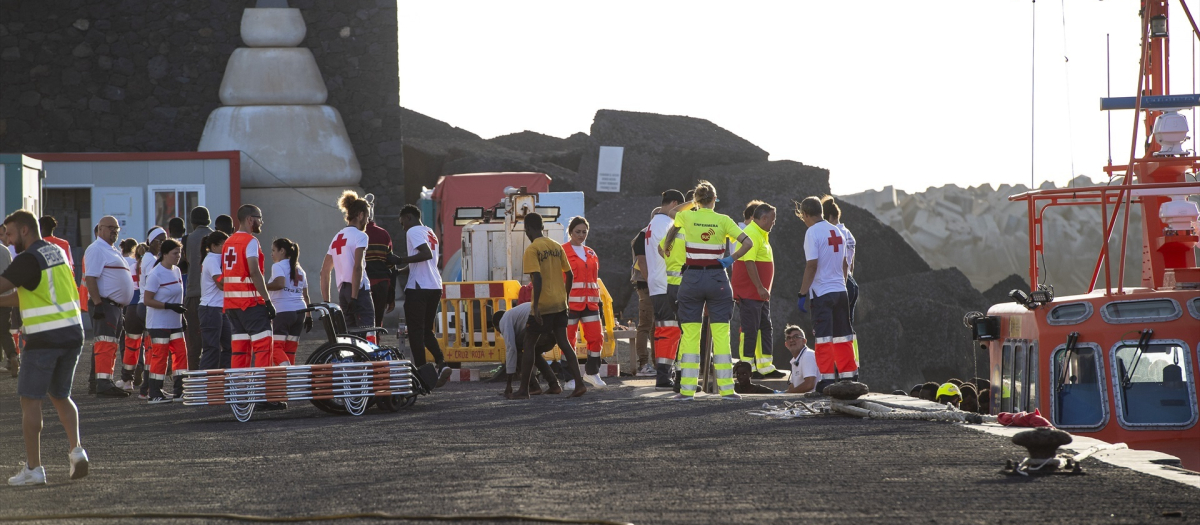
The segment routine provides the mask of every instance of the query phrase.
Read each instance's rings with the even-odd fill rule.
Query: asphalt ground
[[[863,420],[837,416],[775,421],[747,414],[772,397],[751,396],[735,402],[709,398],[683,402],[648,397],[648,379],[618,379],[577,399],[543,395],[527,401],[504,401],[496,383],[452,383],[395,414],[372,409],[361,417],[329,415],[306,403],[295,403],[284,412],[257,412],[249,423],[238,423],[225,407],[149,406],[133,398],[117,400],[86,396],[86,377],[81,373],[75,378],[84,445],[92,460],[88,478],[68,481],[65,437],[47,402],[43,452],[49,485],[33,487],[0,487],[0,518],[80,513],[201,512],[283,517],[381,512],[406,515],[477,516],[519,514],[563,519],[672,524],[749,523],[1175,523],[1200,521],[1200,490],[1088,459],[1085,476],[1013,477],[999,473],[1006,459],[1020,460],[1025,452],[1002,438],[943,423]],[[0,460],[5,478],[15,473],[23,456],[15,380],[0,374]],[[178,523],[223,522],[211,519],[58,519],[34,523]],[[302,359],[317,343],[306,340],[301,348]],[[379,521],[359,518],[335,523]]]

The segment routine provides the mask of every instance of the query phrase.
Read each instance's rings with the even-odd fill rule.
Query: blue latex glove
[[[734,262],[734,259],[731,255],[730,257],[725,257],[718,259],[718,260],[725,269],[729,269]]]
[[[797,304],[798,310],[802,313],[808,313],[808,310],[806,308],[806,303],[807,297],[803,295],[799,295]]]

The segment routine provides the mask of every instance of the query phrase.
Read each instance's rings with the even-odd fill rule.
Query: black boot
[[[672,365],[659,363],[660,364],[656,364],[656,389],[672,389],[675,387],[675,383],[673,379],[673,375]]]
[[[585,371],[587,375],[594,375],[598,374],[601,361],[600,357],[596,356],[596,357],[589,356],[586,361],[585,367]]]

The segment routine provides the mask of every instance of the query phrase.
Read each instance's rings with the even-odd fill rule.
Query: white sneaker
[[[561,387],[565,391],[573,391],[575,388],[575,381],[573,380],[569,380]]]
[[[737,400],[742,398],[741,394],[733,393],[732,394],[722,395],[721,398],[725,400]]]
[[[606,383],[602,380],[598,374],[592,374],[590,375],[585,375],[584,379],[596,387],[601,388],[606,386]]]
[[[649,376],[650,377],[656,376],[657,372],[655,367],[651,364],[647,363],[636,372],[636,376],[645,377]]]
[[[20,486],[42,484],[46,484],[45,473],[44,467],[40,466],[33,469],[26,468],[25,464],[22,464],[20,472],[16,475],[8,479],[8,484],[14,486]]]
[[[668,399],[679,401],[690,401],[694,400],[694,396],[689,396],[679,393],[678,393]]]
[[[88,475],[89,460],[86,452],[81,446],[77,446],[69,453],[70,469],[70,479],[80,479]]]

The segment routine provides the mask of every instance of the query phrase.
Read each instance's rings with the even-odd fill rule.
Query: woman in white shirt
[[[335,274],[339,305],[343,311],[347,327],[373,328],[375,315],[368,277],[365,268],[365,252],[369,242],[368,235],[364,232],[370,213],[369,204],[352,190],[346,190],[339,199],[339,207],[343,212],[347,226],[338,232],[331,242],[325,256],[320,274],[322,300],[328,302],[330,270]],[[365,338],[372,343],[377,343],[375,332],[368,332]]]
[[[183,317],[185,310],[182,304],[184,291],[181,273],[177,266],[181,252],[181,245],[176,240],[168,239],[162,242],[157,262],[144,277],[145,281],[143,302],[146,306],[146,327],[151,339],[151,344],[147,359],[149,371],[149,404],[159,404],[173,402],[162,391],[166,373],[168,356],[173,360],[175,398],[181,398],[183,391],[181,373],[187,370],[187,356],[184,338]]]
[[[223,246],[228,237],[224,232],[216,231],[205,237],[203,244],[206,254],[202,262],[200,278],[201,284],[201,297],[198,314],[202,348],[199,365],[202,370],[231,368],[231,349],[232,323],[224,313],[224,293],[221,287],[222,271],[222,256]]]
[[[272,303],[276,309],[276,315],[273,321],[273,342],[272,364],[285,366],[296,363],[295,357],[302,327],[306,333],[313,327],[310,313],[305,311],[309,302],[308,285],[305,272],[298,262],[299,248],[297,244],[286,238],[278,238],[273,241],[271,251],[273,263],[270,280],[266,285]]]

